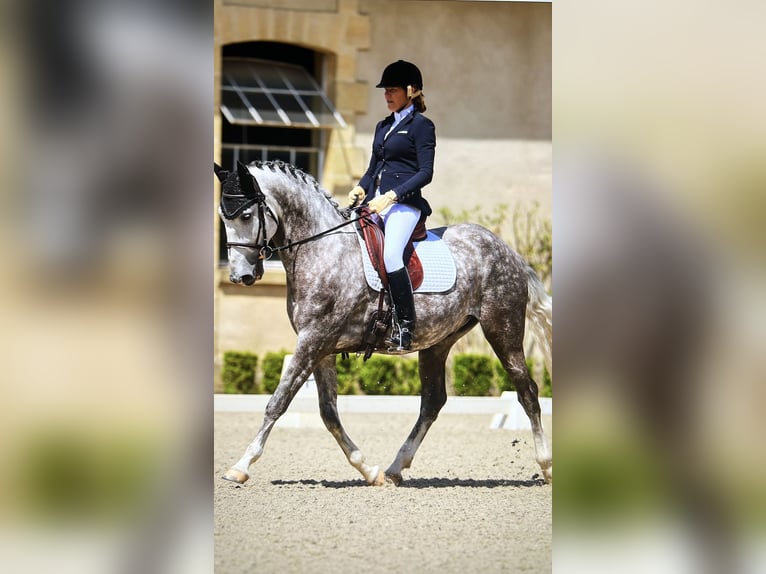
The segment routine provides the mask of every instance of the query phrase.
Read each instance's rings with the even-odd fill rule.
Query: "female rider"
[[[399,59],[385,68],[377,88],[383,88],[387,107],[392,113],[376,125],[368,170],[349,194],[349,202],[352,206],[367,200],[369,210],[382,219],[385,230],[384,259],[390,294],[399,328],[394,330],[388,351],[405,351],[410,349],[415,325],[414,297],[408,273],[403,260],[403,252],[417,224],[433,212],[420,190],[432,180],[435,149],[435,127],[432,121],[422,114],[426,109],[424,100],[422,75],[416,65]]]

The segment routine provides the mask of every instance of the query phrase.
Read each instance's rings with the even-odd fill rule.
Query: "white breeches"
[[[395,203],[380,214],[385,228],[384,261],[385,268],[388,273],[396,271],[404,267],[403,252],[420,218],[420,210],[410,205]]]

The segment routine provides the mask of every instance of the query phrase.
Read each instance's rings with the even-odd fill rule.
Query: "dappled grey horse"
[[[367,463],[363,454],[345,432],[337,412],[336,354],[357,352],[361,346],[369,316],[377,309],[379,295],[366,283],[360,250],[348,209],[343,211],[312,177],[283,162],[265,162],[245,166],[239,162],[237,171],[229,172],[215,165],[215,172],[223,187],[219,212],[226,231],[231,282],[251,285],[263,275],[263,257],[277,251],[286,271],[288,316],[298,336],[294,356],[267,405],[262,426],[240,460],[222,478],[243,484],[249,477],[249,467],[261,456],[271,429],[312,372],[316,380],[321,418],[337,441],[351,465],[361,473],[368,484],[401,483],[402,470],[409,467],[420,444],[447,399],[445,383],[445,363],[452,345],[478,323],[515,386],[519,400],[530,420],[538,463],[547,482],[552,480],[552,455],[542,428],[537,386],[528,373],[523,347],[526,318],[532,334],[543,349],[549,371],[552,336],[552,301],[530,266],[494,234],[479,225],[463,224],[448,227],[441,236],[455,258],[457,271],[455,287],[442,294],[414,294],[418,325],[411,350],[419,352],[419,372],[422,385],[420,414],[413,429],[385,474]]]

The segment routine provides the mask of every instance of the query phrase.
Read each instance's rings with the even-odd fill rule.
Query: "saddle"
[[[378,307],[369,317],[361,345],[357,353],[364,353],[365,362],[376,351],[386,347],[384,340],[387,333],[391,330],[393,321],[391,305],[388,295],[388,282],[383,259],[384,235],[382,226],[371,218],[363,216],[371,214],[367,208],[361,208],[358,213],[363,217],[356,224],[361,246],[366,279],[370,288],[379,291]],[[414,291],[422,287],[421,291],[429,293],[443,293],[453,288],[456,278],[456,269],[452,255],[440,239],[445,228],[428,231],[423,217],[418,223],[404,251],[404,260]],[[417,251],[421,251],[426,255],[421,259]]]
[[[384,288],[388,287],[388,281],[383,258],[384,248],[384,229],[382,223],[378,218],[377,222],[366,216],[372,214],[366,207],[359,210],[361,218],[357,224],[359,232],[362,236],[371,262]],[[414,247],[414,242],[423,241],[427,236],[427,231],[423,217],[417,225],[404,250],[403,257],[411,282],[413,291],[422,285],[424,277],[423,265]]]

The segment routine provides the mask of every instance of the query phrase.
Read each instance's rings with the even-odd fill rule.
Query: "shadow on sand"
[[[397,488],[417,488],[415,489],[464,487],[471,488],[494,488],[503,487],[510,488],[533,487],[543,486],[546,482],[536,474],[528,480],[482,479],[478,480],[453,478],[419,478],[405,479]],[[326,488],[337,488],[364,487],[368,486],[362,479],[354,480],[336,481],[304,479],[305,480],[274,480],[270,483],[276,486],[291,486],[295,485],[314,486],[320,486]]]

